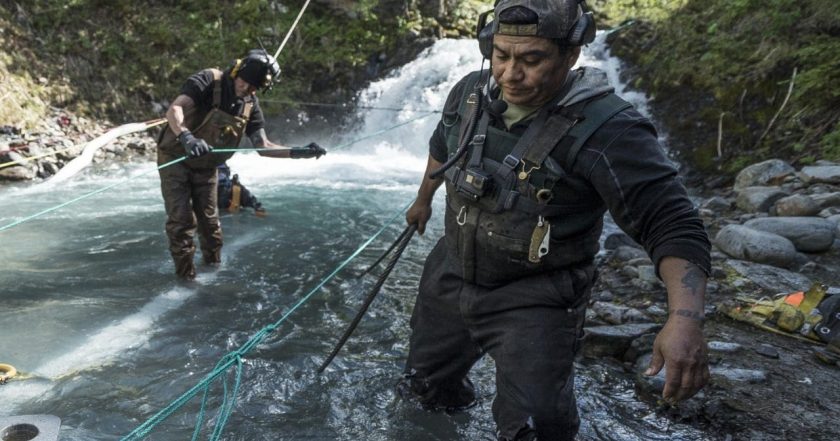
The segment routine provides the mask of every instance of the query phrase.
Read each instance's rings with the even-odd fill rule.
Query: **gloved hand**
[[[307,145],[302,147],[293,147],[290,151],[290,157],[295,159],[302,158],[319,158],[327,153],[326,150],[319,146],[317,143],[312,142]]]
[[[204,140],[196,137],[188,130],[183,130],[178,136],[178,140],[184,148],[187,155],[191,158],[199,157],[209,153],[212,151],[212,147]]]

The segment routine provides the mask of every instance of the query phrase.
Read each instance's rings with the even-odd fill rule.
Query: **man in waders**
[[[262,205],[254,195],[240,182],[238,174],[231,174],[230,167],[226,164],[218,165],[218,183],[217,187],[218,191],[218,205],[220,209],[225,210],[231,213],[237,213],[243,208],[252,208],[258,217],[262,217],[266,216],[266,212]]]
[[[269,141],[264,128],[265,120],[255,93],[258,88],[268,89],[279,76],[280,70],[276,60],[261,49],[255,49],[223,71],[216,69],[206,69],[189,76],[165,115],[169,124],[164,127],[158,140],[158,165],[162,165],[186,156],[188,159],[160,168],[161,187],[167,215],[166,230],[177,276],[188,280],[195,279],[193,236],[198,228],[203,261],[209,265],[217,265],[221,259],[222,234],[217,205],[217,167],[231,157],[233,153],[216,153],[213,149],[234,149],[238,147],[243,134],[247,135],[255,147],[267,149],[258,151],[261,156],[276,158],[318,158],[327,152],[315,143],[302,147],[285,147]]]
[[[439,123],[430,140],[430,157],[415,201],[406,214],[407,224],[416,224],[421,235],[432,213],[431,200],[441,184],[446,183],[445,232],[426,260],[411,321],[412,331],[404,376],[397,389],[401,396],[420,402],[426,409],[463,409],[474,404],[476,393],[467,375],[474,363],[486,353],[496,361],[496,394],[492,408],[499,440],[573,440],[580,427],[574,392],[574,357],[580,348],[585,312],[596,275],[594,264],[606,210],[624,231],[645,247],[667,289],[670,316],[655,341],[649,376],[666,367],[665,399],[672,403],[691,397],[708,382],[707,348],[702,331],[706,278],[710,271],[710,244],[704,226],[658,141],[654,126],[609,87],[605,73],[588,67],[572,70],[582,46],[594,40],[594,19],[578,0],[502,0],[496,3],[493,22],[486,23],[487,13],[479,18],[479,47],[492,68],[466,75],[450,92]]]

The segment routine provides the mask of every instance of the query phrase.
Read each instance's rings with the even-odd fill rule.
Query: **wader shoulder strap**
[[[213,91],[213,108],[219,108],[221,104],[221,91],[222,93],[221,81],[223,72],[218,69],[212,68],[208,69],[213,73],[214,78]]]
[[[471,148],[469,152],[469,167],[480,168],[482,161],[484,144],[485,144],[487,130],[489,125],[489,114],[486,112],[482,112],[477,128],[476,133],[471,142]]]
[[[458,112],[461,117],[461,123],[459,129],[458,145],[461,145],[465,136],[469,136],[466,133],[470,124],[469,120],[475,109],[478,104],[479,94],[475,93],[475,86],[479,83],[481,71],[472,73],[467,79],[460,100]]]
[[[542,163],[555,147],[558,143],[576,123],[577,119],[573,117],[568,117],[563,113],[558,112],[550,116],[544,125],[544,128],[537,135],[534,139],[532,147],[524,154],[523,160],[531,166],[538,166]]]
[[[577,155],[582,147],[592,134],[606,122],[614,116],[622,111],[632,107],[631,104],[612,92],[602,97],[591,101],[584,107],[582,117],[570,130],[569,135],[573,140],[566,155],[565,167],[567,171],[571,171]]]
[[[254,105],[253,100],[250,100],[245,103],[243,107],[243,111],[241,116],[246,122],[249,121],[251,112],[252,112],[253,106]]]

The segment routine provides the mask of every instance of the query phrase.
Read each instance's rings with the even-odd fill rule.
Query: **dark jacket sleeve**
[[[193,100],[197,107],[209,109],[212,105],[213,93],[212,94],[214,78],[212,71],[209,69],[205,69],[190,76],[181,87],[180,94],[188,96]]]
[[[448,159],[448,154],[446,142],[446,130],[459,130],[460,119],[457,118],[458,109],[460,105],[460,101],[467,83],[469,76],[475,74],[473,73],[462,78],[451,90],[444,105],[441,119],[438,123],[429,141],[429,154],[436,160],[442,163]],[[447,120],[447,124],[443,123]]]
[[[656,132],[651,122],[632,109],[620,113],[607,122],[589,139],[580,152],[575,163],[575,172],[585,174],[605,202],[617,225],[645,248],[654,263],[657,273],[661,259],[667,256],[679,257],[693,263],[705,271],[707,275],[711,273],[710,244],[708,235],[695,207],[689,198],[674,165],[667,157],[657,138]]]

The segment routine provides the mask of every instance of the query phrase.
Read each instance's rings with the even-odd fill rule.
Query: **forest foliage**
[[[660,114],[667,127],[686,139],[674,141],[691,145],[691,161],[702,168],[732,173],[757,160],[778,157],[804,165],[820,159],[840,162],[840,88],[836,87],[840,78],[840,0],[637,0],[625,2],[606,1],[602,10],[616,24],[625,24],[613,41],[613,52],[635,66],[634,85],[650,94],[656,103],[662,103]]]
[[[819,159],[840,160],[840,58],[840,0],[589,0],[602,28],[616,28],[610,37],[612,52],[626,61],[632,85],[650,94],[655,111],[672,139],[672,145],[703,170],[731,173],[752,162],[775,156],[805,165]],[[157,0],[139,2],[128,0],[0,0],[0,98],[0,124],[33,127],[50,106],[67,107],[82,113],[119,122],[156,118],[187,76],[200,68],[215,66],[224,68],[249,49],[263,44],[271,53],[278,47],[305,0],[223,0],[216,2]],[[283,72],[281,85],[268,93],[275,101],[348,98],[376,75],[407,60],[407,46],[442,36],[473,36],[476,13],[490,7],[491,0],[314,0],[279,58]]]

